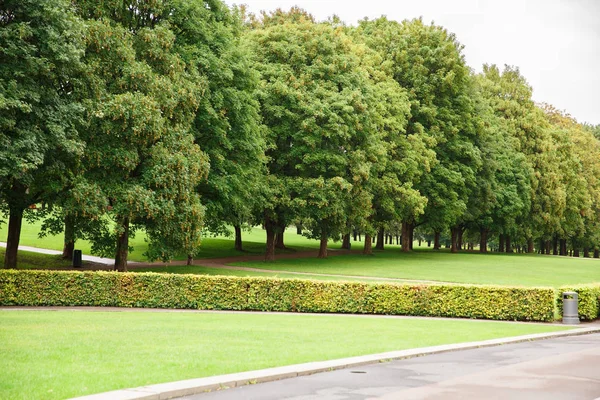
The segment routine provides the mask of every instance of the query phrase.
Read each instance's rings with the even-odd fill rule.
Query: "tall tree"
[[[181,2],[154,2],[130,4],[126,1],[103,3],[81,0],[78,5],[88,24],[86,58],[89,69],[89,127],[83,135],[88,145],[84,160],[87,180],[97,184],[105,197],[109,200],[113,210],[107,214],[117,227],[110,232],[102,230],[93,238],[97,248],[115,254],[115,270],[126,271],[130,234],[138,228],[144,227],[150,239],[148,257],[167,260],[180,250],[192,255],[199,245],[204,210],[196,188],[208,171],[208,158],[193,141],[192,126],[206,82],[195,64],[188,62],[177,47],[177,32],[182,28],[175,19],[184,8]]]
[[[188,62],[192,63],[207,80],[196,115],[193,130],[196,142],[208,156],[210,161],[210,172],[207,180],[200,183],[199,192],[206,207],[206,227],[214,233],[228,232],[228,226],[235,226],[237,248],[241,250],[241,226],[251,221],[260,196],[257,196],[264,175],[265,151],[264,130],[260,123],[259,104],[255,96],[260,76],[250,63],[248,50],[241,42],[243,31],[242,21],[238,11],[231,11],[224,3],[212,2],[208,8],[204,1],[184,1],[180,12],[171,18],[173,24],[179,27],[177,31],[176,47]]]
[[[415,224],[427,223],[433,230],[439,231],[457,223],[466,210],[466,204],[471,190],[475,185],[476,174],[481,165],[480,153],[473,144],[477,131],[474,121],[474,106],[470,95],[472,90],[469,70],[465,63],[462,48],[455,36],[439,26],[425,24],[419,19],[399,23],[382,18],[374,21],[361,21],[361,27],[371,38],[369,44],[383,55],[391,65],[394,79],[407,90],[411,106],[406,134],[420,136],[422,142],[435,147],[437,161],[431,164],[431,172],[423,175],[414,187],[428,199],[424,214],[418,218],[409,214],[404,221],[403,247],[405,251],[410,249],[409,237]]]
[[[349,204],[369,210],[371,204],[359,203],[351,193],[369,179],[373,155],[381,151],[380,118],[373,110],[378,99],[375,88],[351,39],[343,31],[328,24],[316,24],[304,18],[253,30],[248,34],[247,43],[253,49],[262,80],[259,96],[262,107],[263,120],[268,129],[268,164],[270,180],[282,195],[280,201],[267,207],[265,224],[268,236],[274,234],[271,225],[273,221],[292,220],[283,213],[301,218],[304,223],[305,233],[321,240],[319,256],[325,258],[328,238],[337,238],[347,230]],[[281,206],[287,203],[291,206],[286,210]],[[273,240],[267,237],[267,244]]]
[[[81,155],[83,148],[77,133],[83,110],[73,92],[74,85],[81,73],[81,57],[83,53],[82,33],[83,25],[75,15],[70,2],[61,0],[44,1],[24,0],[5,0],[0,6],[0,205],[9,216],[8,236],[4,268],[15,268],[23,214],[27,207],[62,189],[68,181],[73,160]]]

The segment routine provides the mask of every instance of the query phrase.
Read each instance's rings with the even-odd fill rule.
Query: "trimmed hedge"
[[[561,287],[557,293],[557,304],[560,316],[562,317],[562,292],[573,291],[578,293],[578,309],[580,320],[594,320],[600,318],[600,283],[595,284],[591,284]]]
[[[214,310],[237,310],[383,314],[475,318],[504,320],[551,321],[555,318],[557,291],[552,288],[535,288],[442,284],[438,285],[348,282],[332,282],[291,279],[138,273],[59,271],[5,270],[0,272],[0,305],[43,306],[100,306],[197,309]]]

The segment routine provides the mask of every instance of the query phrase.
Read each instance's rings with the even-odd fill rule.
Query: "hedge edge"
[[[388,283],[334,282],[294,279],[137,273],[58,271],[4,270],[0,272],[0,305],[39,306],[100,306],[223,310],[269,311],[376,314],[474,318],[499,320],[550,321],[555,319],[559,295],[556,289],[545,287],[514,287],[452,284],[406,284]],[[585,302],[584,320],[598,314],[597,285],[590,288],[579,300]]]

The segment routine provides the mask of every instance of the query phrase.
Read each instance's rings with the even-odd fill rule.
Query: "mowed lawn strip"
[[[17,266],[18,269],[57,269],[70,267],[72,264],[72,260],[63,260],[60,255],[51,255],[31,252],[19,250]],[[4,265],[5,248],[0,248],[0,266]]]
[[[242,235],[244,251],[242,252],[235,250],[233,238],[219,237],[214,237],[208,234],[203,238],[201,247],[195,259],[237,256],[257,254],[264,254],[265,248],[266,232],[258,226],[248,231],[243,231]],[[50,235],[43,238],[38,237],[42,224],[42,220],[31,222],[24,220],[20,240],[20,245],[63,251],[63,235]],[[309,239],[296,233],[295,228],[287,228],[285,236],[286,245],[296,251],[318,249],[320,241]],[[138,232],[130,238],[130,245],[135,250],[129,254],[129,261],[145,261],[148,259],[143,254],[147,249],[148,245],[146,241],[144,232]],[[76,243],[76,248],[82,250],[84,254],[91,255],[91,242],[79,239]],[[4,223],[0,223],[0,241],[6,241],[8,224],[5,220]],[[341,242],[331,242],[329,248],[341,248]],[[185,260],[188,255],[181,255],[177,260]],[[288,252],[277,249],[277,253]]]
[[[425,280],[479,284],[532,286],[548,286],[557,287],[565,285],[600,282],[600,259],[590,259],[523,254],[465,253],[452,254],[446,251],[414,251],[410,253],[403,253],[396,249],[375,252],[372,256],[356,254],[333,257],[325,259],[310,258],[278,260],[272,263],[256,262],[239,262],[232,265],[264,269],[275,270],[283,273],[293,271],[312,273]]]
[[[305,274],[294,274],[282,272],[269,272],[238,270],[224,268],[208,267],[194,265],[190,266],[174,266],[142,268],[131,269],[130,272],[149,272],[162,273],[185,274],[207,275],[216,276],[262,277],[267,277],[291,279],[309,279],[329,281],[372,282],[389,282],[389,280],[378,278],[349,278],[341,276],[328,276]]]
[[[239,314],[148,312],[28,311],[0,311],[0,352],[3,362],[3,370],[0,379],[0,399],[58,399],[144,385],[287,365],[435,345],[472,341],[568,329],[560,326],[484,321],[415,319],[329,315]]]

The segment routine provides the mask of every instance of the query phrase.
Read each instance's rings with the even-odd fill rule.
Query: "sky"
[[[468,65],[479,73],[483,64],[495,64],[502,67],[506,64],[518,67],[533,89],[533,99],[538,102],[545,102],[569,113],[580,122],[600,124],[600,0],[414,0],[370,0],[366,1],[336,0],[226,0],[227,5],[246,4],[251,12],[257,13],[261,10],[288,9],[295,5],[305,9],[319,20],[324,20],[335,14],[348,24],[355,25],[357,21],[366,17],[373,19],[383,15],[398,21],[421,17],[428,23],[433,22],[456,34],[458,41],[465,46],[463,52]]]

